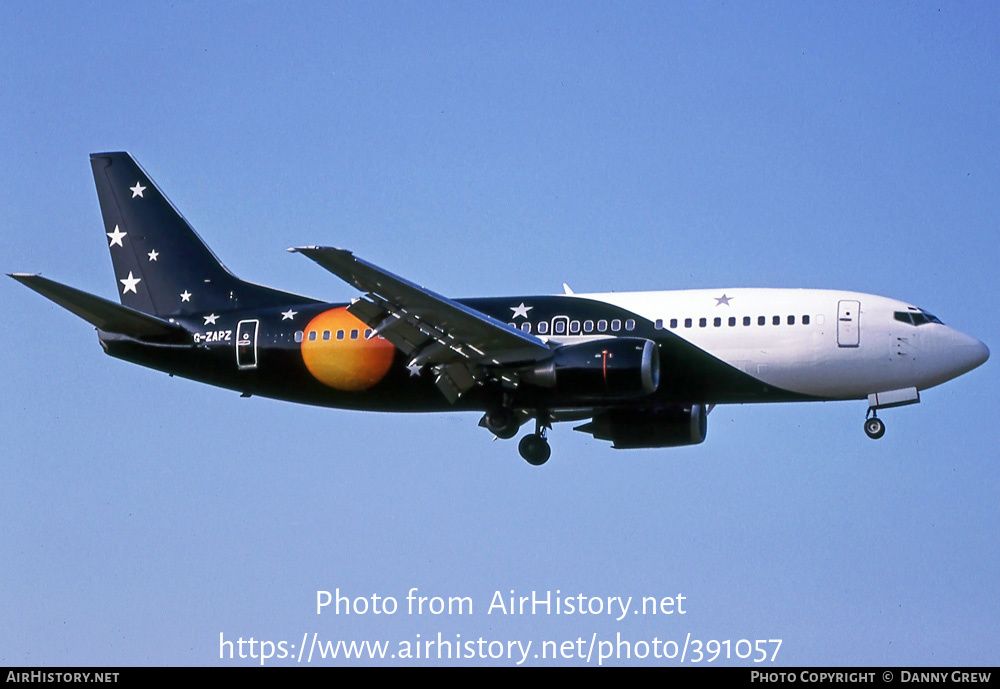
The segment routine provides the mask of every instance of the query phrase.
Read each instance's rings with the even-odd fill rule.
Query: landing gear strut
[[[882,437],[885,432],[885,425],[877,416],[874,408],[869,408],[864,425],[864,429],[869,438],[876,440]]]
[[[550,459],[551,449],[545,436],[548,425],[540,418],[536,420],[536,428],[535,432],[524,436],[519,443],[518,449],[522,457],[529,463],[535,466],[540,466]]]

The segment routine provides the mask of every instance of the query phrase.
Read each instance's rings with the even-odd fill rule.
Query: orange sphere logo
[[[302,357],[309,372],[318,380],[328,386],[345,391],[361,391],[373,386],[383,378],[391,366],[395,351],[393,344],[381,338],[366,339],[366,333],[371,330],[361,321],[346,311],[346,306],[320,313],[311,320],[304,330],[301,345]]]

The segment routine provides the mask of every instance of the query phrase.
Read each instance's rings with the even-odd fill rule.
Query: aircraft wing
[[[502,367],[517,363],[532,362],[550,356],[552,351],[545,342],[458,302],[440,295],[354,256],[350,251],[329,247],[298,247],[288,251],[302,253],[342,279],[366,293],[364,298],[355,300],[347,310],[374,330],[373,336],[380,335],[411,357],[411,365],[430,365],[437,375],[436,384],[452,403],[462,394],[476,385],[491,367],[497,367],[499,377],[503,378]]]

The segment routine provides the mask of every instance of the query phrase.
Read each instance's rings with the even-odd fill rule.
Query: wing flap
[[[409,324],[429,337],[434,337],[446,343],[450,340],[458,346],[471,346],[478,352],[477,356],[501,363],[512,355],[523,360],[531,360],[549,355],[551,351],[543,341],[451,299],[447,298],[356,257],[349,251],[328,247],[302,247],[289,250],[302,253],[353,286],[367,293],[368,300],[400,319],[405,319]],[[365,311],[354,302],[358,312],[370,315],[371,311]],[[377,327],[377,322],[365,322],[372,327]],[[488,353],[494,353],[500,358],[490,357]]]
[[[405,318],[405,312],[397,311],[390,308],[384,308],[374,301],[366,299],[357,299],[348,308],[348,312],[374,329],[373,335],[381,335],[406,354],[410,354],[428,343],[430,336]]]
[[[410,365],[433,366],[436,384],[448,400],[453,402],[488,375],[483,369],[540,360],[551,355],[551,350],[545,342],[452,299],[447,298],[356,257],[349,251],[328,247],[301,247],[288,250],[301,253],[366,294],[355,300],[347,310],[374,330],[373,336],[382,336],[411,358]]]

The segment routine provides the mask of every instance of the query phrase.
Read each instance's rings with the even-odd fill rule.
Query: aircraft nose
[[[982,342],[972,337],[956,331],[953,336],[953,341],[950,348],[954,366],[959,370],[959,374],[967,372],[983,364],[988,360],[990,353],[986,345]]]
[[[975,345],[972,346],[974,351],[972,358],[973,363],[972,368],[978,367],[984,363],[989,359],[990,353],[988,348],[982,341],[976,341]]]

